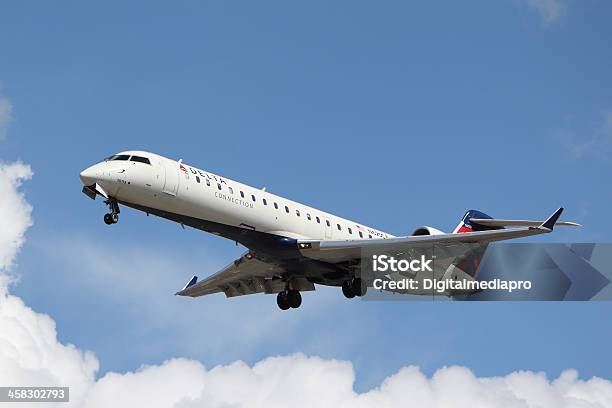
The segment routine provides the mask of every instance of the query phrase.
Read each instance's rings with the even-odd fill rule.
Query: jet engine
[[[414,232],[410,235],[415,236],[438,235],[444,234],[444,232],[432,227],[428,226],[421,226],[414,230]]]

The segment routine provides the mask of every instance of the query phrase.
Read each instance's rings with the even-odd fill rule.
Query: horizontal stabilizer
[[[546,221],[526,220],[519,220],[497,219],[477,219],[471,218],[470,221],[477,224],[485,226],[503,227],[504,226],[531,226],[536,227],[541,225]],[[574,226],[578,227],[582,225],[577,223],[566,221],[557,221],[554,226]]]

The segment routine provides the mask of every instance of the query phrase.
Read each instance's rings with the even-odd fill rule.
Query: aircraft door
[[[173,161],[165,160],[162,162],[162,166],[164,169],[164,182],[162,192],[172,196],[176,196],[178,190],[179,182],[179,167],[177,163]]]
[[[330,221],[326,219],[325,222],[325,239],[331,239],[332,237],[332,229]]]

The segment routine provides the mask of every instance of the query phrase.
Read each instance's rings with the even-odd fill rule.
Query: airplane
[[[149,152],[135,150],[119,152],[80,172],[84,193],[93,200],[100,195],[110,210],[104,216],[104,222],[109,225],[118,223],[121,205],[179,223],[229,239],[246,247],[247,251],[220,271],[200,281],[195,275],[176,295],[194,297],[218,293],[231,297],[258,293],[277,294],[277,306],[283,310],[300,307],[302,300],[301,292],[315,290],[315,284],[341,287],[345,298],[364,296],[367,288],[357,271],[361,251],[368,248],[407,247],[423,244],[487,243],[553,232],[553,226],[580,226],[576,223],[558,220],[563,208],[557,210],[544,221],[495,219],[479,211],[468,210],[452,233],[446,233],[429,226],[417,227],[411,235],[397,237],[385,232],[270,193],[263,188],[255,188],[205,170]]]

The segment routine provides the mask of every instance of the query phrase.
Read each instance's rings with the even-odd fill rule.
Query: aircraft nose
[[[96,183],[96,180],[98,175],[98,171],[93,166],[83,170],[80,174],[80,178],[82,182],[85,186],[89,186]]]

